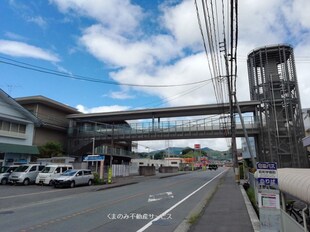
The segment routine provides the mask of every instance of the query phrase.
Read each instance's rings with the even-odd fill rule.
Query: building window
[[[10,131],[10,122],[4,121],[2,121],[2,126],[1,130],[8,131]]]
[[[171,162],[171,164],[177,164],[177,162]]]
[[[15,123],[7,121],[1,120],[0,121],[0,130],[5,131],[18,133],[25,134],[26,132],[26,125],[24,124]]]
[[[19,125],[15,123],[11,123],[11,131],[14,132],[18,132],[18,127]]]
[[[25,134],[26,132],[26,125],[20,124],[19,125],[19,133]]]

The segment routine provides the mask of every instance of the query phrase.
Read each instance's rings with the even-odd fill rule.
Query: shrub
[[[96,185],[100,185],[105,184],[105,181],[100,179],[99,174],[98,173],[94,173],[94,184]]]

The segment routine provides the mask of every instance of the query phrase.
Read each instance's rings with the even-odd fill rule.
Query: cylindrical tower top
[[[268,60],[272,60],[277,63],[282,63],[292,57],[293,53],[293,49],[290,45],[286,44],[279,44],[277,45],[273,45],[262,47],[257,48],[252,51],[248,54],[248,63],[251,58],[254,62],[253,63],[254,66],[264,66]]]

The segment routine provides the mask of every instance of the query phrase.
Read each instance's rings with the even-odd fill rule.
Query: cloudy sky
[[[63,77],[19,68],[5,63],[1,63],[1,78],[0,87],[13,97],[42,95],[77,108],[83,113],[188,105],[216,103],[212,82],[207,81],[211,78],[196,15],[194,0],[32,0],[2,0],[0,4],[0,60],[8,62],[20,62],[61,72],[69,76]],[[248,0],[239,2],[238,78],[237,85],[237,94],[240,101],[249,99],[249,93],[246,64],[247,54],[255,48],[271,44],[288,43],[294,47],[298,80],[303,108],[310,108],[310,81],[308,77],[310,68],[310,0],[304,0]],[[192,146],[196,143],[216,149],[227,150],[227,142],[224,138],[214,140],[170,141],[169,146]],[[166,141],[141,143],[152,148],[165,147]],[[77,75],[101,81],[93,82],[72,78]],[[144,85],[174,85],[186,84],[178,87],[147,87]],[[204,81],[198,84],[189,85],[189,83]]]

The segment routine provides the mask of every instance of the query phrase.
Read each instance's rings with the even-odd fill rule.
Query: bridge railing
[[[75,127],[69,129],[69,136],[108,136],[133,135],[154,134],[189,133],[193,132],[194,133],[218,131],[224,131],[228,134],[230,133],[231,123],[225,118],[207,118],[209,119],[189,120],[181,120],[157,122],[142,122],[126,124],[99,124],[87,125]],[[246,129],[258,129],[258,124],[251,115],[246,117],[244,117],[244,121]],[[240,124],[240,120],[236,119],[236,129],[242,129],[242,125]]]

